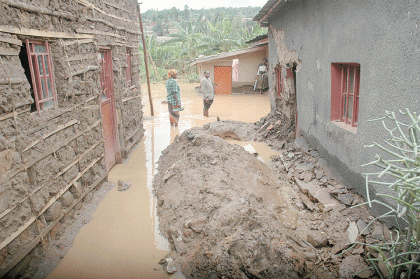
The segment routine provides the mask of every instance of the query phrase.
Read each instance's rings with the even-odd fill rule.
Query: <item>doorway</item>
[[[105,143],[105,164],[108,172],[115,164],[117,160],[117,149],[116,126],[116,114],[113,83],[112,60],[112,54],[111,49],[102,48],[100,51],[100,62],[99,60],[100,68],[101,92],[101,110],[103,125],[103,131]]]
[[[231,94],[232,90],[232,67],[230,66],[215,66],[214,69],[214,81],[217,85],[215,88],[215,94]]]

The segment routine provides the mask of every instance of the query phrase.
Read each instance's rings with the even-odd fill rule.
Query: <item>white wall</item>
[[[197,68],[199,72],[200,80],[204,77],[204,71],[206,70],[210,71],[210,78],[214,83],[214,66],[232,66],[233,59],[239,59],[239,81],[236,82],[232,81],[232,86],[237,87],[245,85],[254,85],[256,75],[259,64],[262,63],[263,58],[268,58],[268,50],[263,50],[250,53],[244,54],[222,59],[197,64]]]

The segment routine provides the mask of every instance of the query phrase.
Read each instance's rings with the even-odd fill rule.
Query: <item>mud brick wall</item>
[[[0,1],[0,213],[0,276],[15,277],[27,266],[33,256],[41,253],[48,244],[51,231],[65,215],[71,216],[74,207],[80,204],[87,193],[102,182],[107,176],[105,161],[105,143],[101,110],[100,49],[104,47],[111,50],[117,137],[117,158],[125,158],[143,135],[141,98],[139,74],[139,28],[135,1],[61,0],[50,1],[40,0],[23,1],[13,0]],[[57,106],[38,112],[34,105],[34,96],[22,62],[21,53],[24,49],[26,39],[34,41],[45,41],[49,43],[55,81],[53,85],[57,94]],[[127,49],[131,56],[132,82],[128,83],[126,79],[127,61]]]

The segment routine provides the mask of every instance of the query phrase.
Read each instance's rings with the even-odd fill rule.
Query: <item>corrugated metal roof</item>
[[[247,44],[255,42],[268,38],[268,34],[262,34],[264,35],[260,35],[251,40],[250,40],[245,43],[249,43]]]

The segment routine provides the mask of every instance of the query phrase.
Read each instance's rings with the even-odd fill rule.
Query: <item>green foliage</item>
[[[368,200],[365,204],[370,206],[374,203],[380,204],[386,207],[389,211],[375,219],[393,218],[399,223],[403,222],[405,228],[398,228],[391,237],[391,241],[373,245],[367,245],[379,252],[377,257],[370,255],[369,261],[380,277],[397,278],[418,278],[420,274],[418,267],[420,262],[420,234],[420,156],[419,152],[420,140],[420,117],[406,109],[400,112],[405,118],[404,122],[399,121],[393,112],[386,112],[385,117],[379,119],[390,137],[384,144],[374,143],[368,147],[377,147],[383,155],[375,154],[377,159],[363,166],[376,166],[380,171],[365,174],[366,178],[366,187]],[[371,200],[369,194],[369,186],[373,184],[385,187],[393,191],[394,195],[380,194],[376,195],[395,202],[382,202],[376,199]],[[379,262],[386,267],[386,276],[378,267]],[[383,179],[386,175],[390,179]]]
[[[178,33],[165,35],[171,39],[164,43],[158,43],[156,37],[153,36],[147,37],[146,45],[158,72],[174,68],[182,75],[186,73],[188,78],[195,70],[188,67],[188,63],[200,55],[210,55],[228,51],[238,50],[247,46],[245,42],[267,32],[266,28],[262,28],[250,20],[243,20],[244,17],[250,17],[258,13],[259,7],[237,8],[219,8],[207,10],[190,10],[186,4],[183,10],[181,11],[174,7],[170,9],[166,9],[162,11],[149,10],[142,17],[149,21],[154,20],[154,30],[156,34],[160,35],[170,28],[176,28]],[[156,75],[154,72],[154,79],[159,79],[160,74]],[[149,72],[152,76],[153,69],[149,66]],[[144,75],[145,70],[141,67],[141,74]],[[168,16],[173,22],[167,20]]]
[[[187,80],[191,83],[196,83],[200,82],[200,80],[199,75],[195,73],[192,73],[187,75]]]

